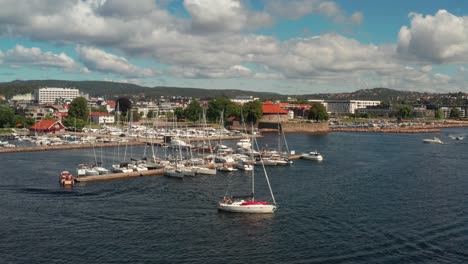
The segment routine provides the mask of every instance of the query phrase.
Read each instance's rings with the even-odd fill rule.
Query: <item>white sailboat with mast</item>
[[[218,210],[222,211],[238,213],[250,213],[254,214],[267,213],[274,213],[277,207],[275,199],[272,190],[265,167],[262,162],[262,167],[265,177],[269,189],[272,202],[257,200],[255,198],[255,173],[252,169],[251,180],[251,194],[246,196],[229,196],[225,195],[222,201],[218,202]],[[254,137],[252,137],[252,147],[255,143],[256,146],[256,141]]]

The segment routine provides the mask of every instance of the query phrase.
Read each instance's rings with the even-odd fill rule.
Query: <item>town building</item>
[[[30,127],[30,131],[37,133],[51,133],[62,132],[65,130],[65,126],[59,121],[55,120],[41,120],[34,125]]]
[[[100,124],[111,124],[115,123],[115,116],[112,114],[107,113],[103,112],[91,112],[89,116],[90,116],[92,122]]]
[[[365,108],[369,106],[375,106],[380,105],[381,101],[377,101],[357,100],[326,100],[327,105],[326,106],[327,112],[331,114],[339,115],[346,114],[355,114],[357,109],[361,109]]]
[[[80,96],[79,89],[65,88],[45,87],[47,88],[43,88],[35,89],[34,99],[36,103],[41,104],[50,103],[54,104],[55,103],[64,103],[67,101],[71,101],[76,98]]]
[[[242,96],[237,96],[233,99],[229,99],[233,102],[237,104],[241,104],[241,105],[245,103],[257,100],[259,100],[259,98],[251,96],[250,96],[240,95]]]
[[[465,118],[466,116],[466,109],[461,107],[441,107],[440,110],[442,111],[444,118],[449,118],[452,110],[454,108],[458,109],[460,113],[460,118]]]
[[[262,104],[262,108],[263,116],[261,120],[261,122],[285,122],[289,120],[289,111],[282,108],[281,108],[280,104],[276,104],[272,102],[267,101]]]

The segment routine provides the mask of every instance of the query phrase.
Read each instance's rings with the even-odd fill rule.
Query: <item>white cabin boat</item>
[[[435,137],[432,139],[423,139],[423,142],[426,143],[439,144],[443,144],[443,143],[439,138]]]
[[[304,159],[311,160],[321,161],[323,160],[323,156],[317,151],[313,151],[302,155],[303,160]]]

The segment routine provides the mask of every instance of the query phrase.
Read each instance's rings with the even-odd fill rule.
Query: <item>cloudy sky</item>
[[[327,92],[347,92],[366,88],[385,87],[403,90],[438,92],[455,91],[468,92],[468,2],[456,0],[393,1],[355,0],[328,1],[309,0],[100,0],[0,0],[0,81],[41,79],[100,80],[134,83],[147,86],[173,86],[215,89],[235,89],[278,92],[284,94],[297,94]]]

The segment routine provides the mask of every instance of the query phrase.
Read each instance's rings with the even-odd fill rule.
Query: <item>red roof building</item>
[[[289,118],[288,111],[280,107],[280,105],[272,102],[267,101],[262,104],[262,108],[263,116],[261,120],[261,122],[284,122],[289,120]]]
[[[33,131],[41,133],[51,133],[60,132],[65,130],[65,126],[59,121],[55,120],[41,120],[34,125],[30,127],[30,131]]]
[[[262,104],[262,110],[264,115],[271,115],[271,114],[275,115],[279,114],[280,115],[287,115],[288,113],[288,111],[282,108],[281,108],[279,104],[275,104],[272,102],[267,101]]]

